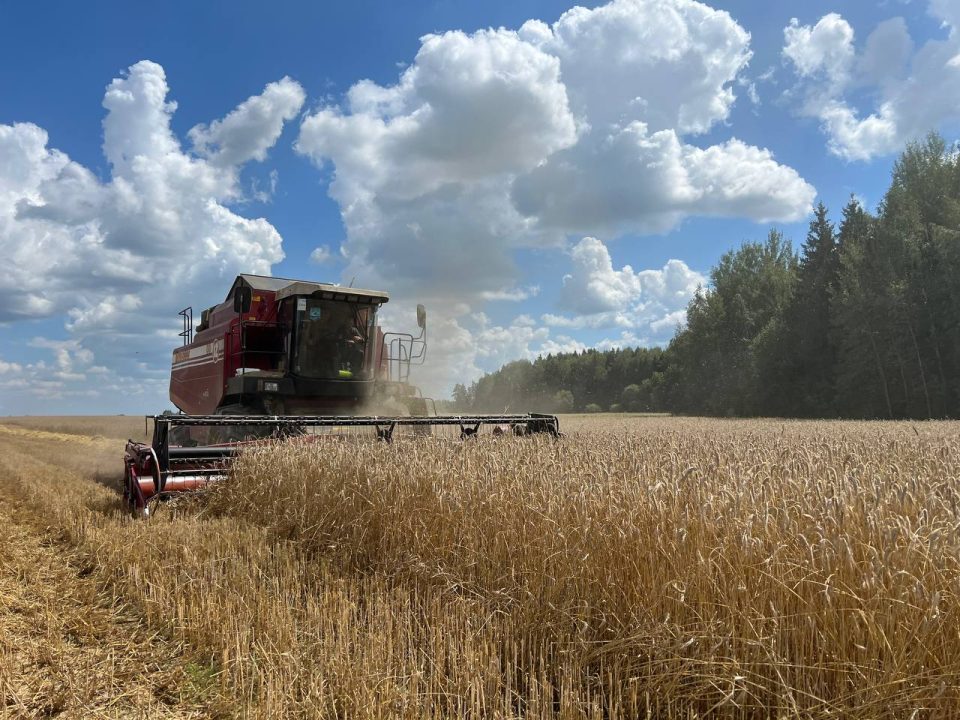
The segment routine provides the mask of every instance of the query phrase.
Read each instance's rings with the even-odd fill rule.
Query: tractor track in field
[[[0,718],[189,718],[209,716],[203,707],[202,688],[196,688],[192,665],[184,660],[181,647],[151,630],[137,613],[107,591],[97,580],[94,566],[45,525],[35,509],[17,495],[17,479],[43,467],[62,474],[59,463],[47,464],[31,451],[37,439],[51,440],[50,434],[0,426],[0,639]],[[73,481],[90,482],[78,475]]]

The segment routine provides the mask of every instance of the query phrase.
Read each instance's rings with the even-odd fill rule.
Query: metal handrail
[[[384,333],[381,342],[381,358],[386,350],[390,350],[386,355],[389,377],[391,381],[408,382],[410,371],[410,367],[414,365],[423,365],[425,361],[427,345],[426,329],[424,326],[418,336],[414,336],[410,333],[392,332]],[[396,371],[394,374],[394,363],[396,363]]]
[[[183,318],[183,330],[177,335],[183,339],[183,346],[191,344],[193,340],[193,325],[192,306],[187,306],[177,314]]]

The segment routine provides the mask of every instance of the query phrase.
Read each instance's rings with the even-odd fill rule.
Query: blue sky
[[[417,300],[427,302],[431,320],[431,362],[417,380],[435,396],[508,360],[552,351],[667,342],[693,290],[723,253],[778,226],[799,246],[814,202],[823,200],[835,215],[853,192],[873,209],[887,186],[892,162],[905,142],[934,128],[955,139],[960,126],[960,4],[953,0],[862,2],[717,2],[617,0],[580,7],[558,2],[290,3],[6,4],[0,15],[0,241],[7,267],[0,288],[0,413],[153,412],[163,408],[179,307],[219,302],[237,271],[255,271],[383,288],[394,294],[383,324],[409,328]]]

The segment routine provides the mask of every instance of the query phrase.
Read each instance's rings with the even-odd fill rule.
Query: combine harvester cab
[[[444,426],[458,430],[460,439],[476,436],[487,425],[497,434],[510,430],[519,435],[545,433],[559,437],[558,418],[544,414],[437,416],[434,403],[409,382],[410,367],[426,360],[426,313],[422,305],[417,306],[418,335],[383,332],[377,322],[378,309],[390,299],[387,293],[305,281],[240,274],[223,303],[202,311],[200,324],[194,329],[192,307],[181,310],[183,346],[173,352],[169,398],[183,414],[155,416],[151,443],[127,442],[125,457],[125,498],[136,515],[147,516],[156,502],[224,478],[233,457],[248,445],[291,436],[338,434],[349,431],[390,442],[398,428],[406,428],[423,437]]]

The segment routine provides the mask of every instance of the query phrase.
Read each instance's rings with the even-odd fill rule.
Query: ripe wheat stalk
[[[604,718],[719,714],[732,717],[952,716],[960,703],[960,645],[957,592],[960,587],[960,445],[955,424],[786,423],[659,419],[633,424],[590,424],[562,439],[500,437],[468,442],[403,438],[392,444],[341,441],[289,442],[255,449],[238,459],[230,478],[190,509],[144,524],[118,518],[102,489],[79,484],[68,499],[45,494],[42,476],[22,480],[18,489],[41,504],[125,596],[136,598],[152,621],[203,652],[246,714],[263,716]]]

